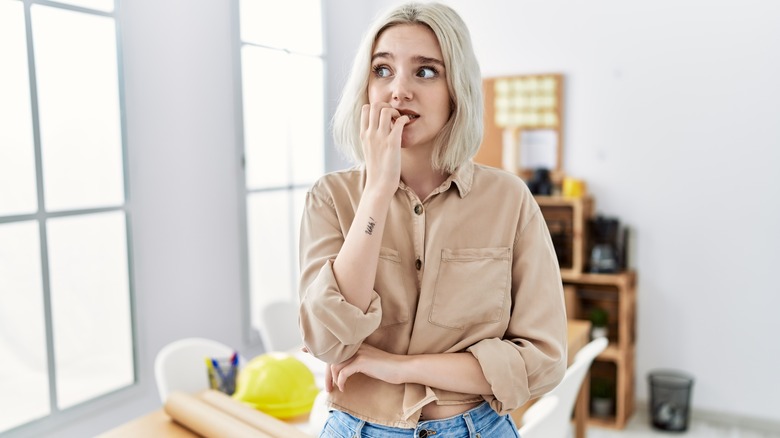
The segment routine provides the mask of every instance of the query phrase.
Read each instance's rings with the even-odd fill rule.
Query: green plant
[[[609,318],[609,314],[605,309],[596,307],[591,310],[590,313],[589,318],[591,322],[594,327],[603,327],[607,326]]]
[[[592,398],[609,399],[614,398],[614,391],[613,382],[607,378],[599,377],[592,377],[590,385],[590,394]]]

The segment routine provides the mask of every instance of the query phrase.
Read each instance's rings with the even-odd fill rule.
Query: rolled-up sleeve
[[[310,192],[307,197],[301,224],[300,241],[300,258],[301,278],[299,287],[300,307],[300,328],[304,343],[312,355],[328,363],[339,363],[352,357],[365,339],[379,327],[381,320],[381,304],[379,295],[373,291],[369,307],[365,313],[360,309],[346,301],[341,293],[333,271],[333,263],[344,242],[344,234],[334,205],[326,197]]]
[[[493,338],[485,339],[467,348],[478,360],[485,376],[492,388],[493,394],[484,396],[493,409],[503,414],[520,407],[531,398],[537,397],[553,389],[562,379],[566,369],[567,324],[560,271],[547,226],[537,206],[535,211],[525,223],[519,225],[513,253],[512,280],[512,307],[510,321],[503,339]]]

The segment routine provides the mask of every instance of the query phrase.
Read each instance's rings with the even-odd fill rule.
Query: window
[[[253,328],[258,327],[259,310],[269,301],[297,299],[298,265],[297,256],[299,223],[306,191],[324,171],[324,80],[321,5],[320,0],[273,1],[263,0],[239,0],[241,80],[243,113],[243,150],[244,174],[242,184],[246,201],[247,254],[249,293],[248,319]]]
[[[59,415],[62,411],[132,384],[135,380],[133,348],[123,137],[118,69],[117,40],[113,0],[74,0],[55,3],[30,0],[0,0],[0,199],[0,413],[0,435],[39,418]]]

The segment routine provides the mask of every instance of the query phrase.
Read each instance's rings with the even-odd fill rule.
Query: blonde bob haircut
[[[332,122],[333,137],[337,146],[347,158],[358,164],[364,163],[364,157],[360,136],[360,116],[362,106],[368,103],[368,85],[372,54],[376,41],[385,30],[393,26],[406,24],[423,25],[431,29],[437,38],[442,52],[452,111],[448,120],[435,140],[432,162],[433,168],[452,174],[457,167],[473,157],[479,148],[483,133],[483,107],[480,70],[466,25],[458,14],[450,7],[437,3],[407,3],[391,10],[374,22],[365,35],[359,47]]]

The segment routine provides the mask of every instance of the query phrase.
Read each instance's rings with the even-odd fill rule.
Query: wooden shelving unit
[[[608,311],[609,345],[592,364],[590,378],[605,379],[613,383],[615,399],[614,410],[609,417],[590,416],[590,423],[602,427],[623,429],[634,410],[636,273],[629,271],[613,274],[596,274],[586,273],[591,243],[588,239],[590,234],[589,223],[595,210],[595,203],[592,197],[567,198],[560,196],[536,196],[537,201],[550,231],[559,261],[564,288],[568,317],[574,319],[589,319],[590,311],[597,306]]]
[[[588,245],[588,220],[592,217],[594,209],[593,199],[589,196],[574,198],[569,198],[561,196],[536,196],[535,198],[541,209],[551,235],[558,256],[561,274],[570,276],[579,275],[584,271],[587,257]]]
[[[590,379],[604,377],[614,382],[615,394],[614,411],[611,416],[602,418],[591,416],[590,423],[599,426],[622,429],[634,410],[636,273],[629,271],[613,274],[587,274],[587,262],[590,254],[589,223],[595,211],[595,200],[588,195],[571,199],[563,196],[535,196],[551,234],[560,265],[569,319],[589,319],[589,311],[596,306],[605,307],[609,314],[609,347],[593,362]],[[564,101],[563,96],[563,76],[556,74],[541,75],[520,75],[483,79],[483,90],[485,102],[484,117],[485,130],[482,145],[475,158],[476,162],[512,171],[525,180],[529,180],[532,171],[515,160],[517,151],[505,148],[508,130],[516,144],[519,133],[535,129],[555,129],[558,140],[555,166],[549,169],[553,182],[559,186],[565,174],[562,166]],[[522,122],[513,123],[514,117],[529,107],[516,101],[539,92],[540,80],[548,81],[552,79],[556,83],[553,104],[534,109],[538,112],[548,112],[553,109],[559,123],[542,126],[526,124],[527,114],[522,114]],[[504,156],[507,151],[513,155]],[[550,87],[540,87],[544,91]]]
[[[634,411],[635,339],[636,277],[634,270],[616,274],[562,274],[569,318],[587,319],[589,311],[594,307],[606,308],[609,313],[609,347],[597,357],[591,368],[591,377],[604,378],[615,382],[615,409],[610,417],[590,417],[591,424],[603,427],[622,429]]]

